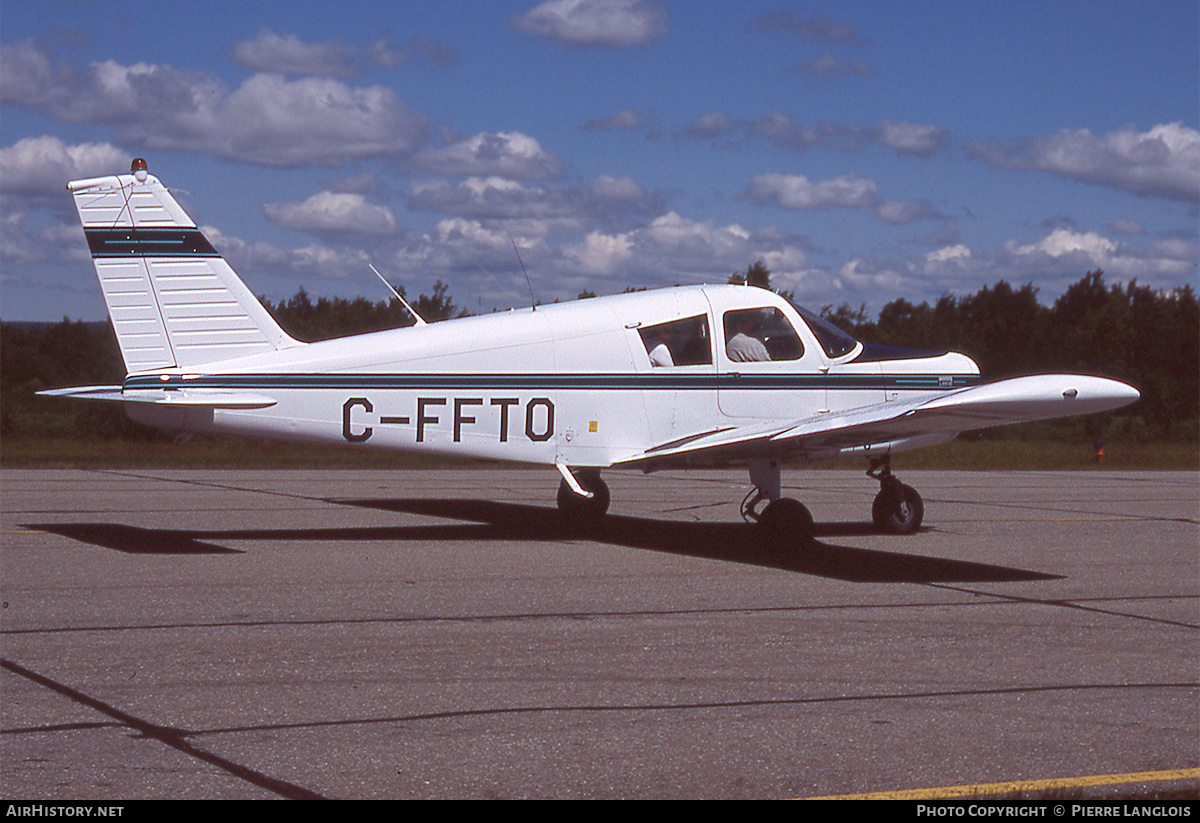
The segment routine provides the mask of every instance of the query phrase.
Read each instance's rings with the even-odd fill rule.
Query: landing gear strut
[[[912,534],[918,530],[923,520],[924,508],[922,499],[915,489],[900,482],[891,472],[889,455],[885,455],[881,458],[873,459],[867,475],[879,481],[881,489],[875,498],[872,507],[872,516],[875,525],[880,531],[891,534]]]
[[[778,461],[764,458],[749,461],[750,479],[755,488],[743,501],[741,511],[743,518],[749,522],[755,522],[772,546],[777,547],[804,542],[812,537],[813,520],[808,508],[796,499],[781,497],[780,465]],[[758,506],[765,499],[767,504],[759,511]]]
[[[609,489],[601,477],[599,470],[582,468],[572,471],[564,466],[559,469],[564,474],[557,495],[557,503],[560,513],[568,524],[587,527],[595,525],[607,511],[610,500]],[[575,482],[568,482],[568,477]]]

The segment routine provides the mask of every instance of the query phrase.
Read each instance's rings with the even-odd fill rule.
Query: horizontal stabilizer
[[[147,389],[133,390],[123,390],[121,386],[91,386],[40,391],[38,395],[130,403],[151,404],[165,406],[222,409],[259,409],[274,406],[277,401],[271,397],[256,394],[200,389],[158,390]]]

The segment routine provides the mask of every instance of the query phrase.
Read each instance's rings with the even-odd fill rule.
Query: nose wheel
[[[880,491],[875,498],[872,507],[872,516],[874,524],[881,532],[900,535],[916,533],[923,521],[924,513],[923,499],[915,489],[900,482],[890,471],[890,462],[886,456],[881,459],[873,461],[867,474],[880,482]]]

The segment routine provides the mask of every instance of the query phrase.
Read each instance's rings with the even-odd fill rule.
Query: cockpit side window
[[[653,366],[658,367],[701,365],[712,365],[712,346],[707,315],[698,316],[639,328],[639,333]]]
[[[797,360],[804,356],[804,346],[792,325],[784,314],[778,308],[766,308],[738,310],[726,312],[723,319],[727,359],[736,362],[745,362],[771,360]]]

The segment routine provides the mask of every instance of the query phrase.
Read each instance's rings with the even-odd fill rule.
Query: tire
[[[790,546],[801,546],[811,539],[814,523],[810,512],[805,505],[792,498],[779,498],[769,503],[764,509],[758,520],[758,527],[771,548],[784,548]]]
[[[872,508],[872,517],[877,528],[883,533],[901,535],[916,533],[923,521],[924,511],[923,500],[917,491],[908,485],[898,484],[892,489],[882,489],[875,498]]]
[[[581,487],[593,494],[593,498],[584,498],[575,493],[565,481],[561,481],[557,495],[557,503],[560,513],[568,526],[594,526],[605,514],[611,501],[608,487],[597,472],[579,471],[575,476]]]

